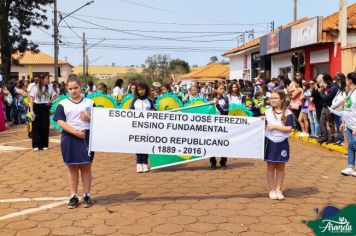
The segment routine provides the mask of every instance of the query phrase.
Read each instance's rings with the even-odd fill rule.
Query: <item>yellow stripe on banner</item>
[[[343,154],[347,154],[347,146],[342,146],[334,144],[329,144],[323,143],[321,146],[329,150],[335,151]],[[300,132],[292,132],[291,135],[292,138],[298,139],[315,145],[319,145],[319,144],[316,139],[314,139],[307,137],[299,137]]]

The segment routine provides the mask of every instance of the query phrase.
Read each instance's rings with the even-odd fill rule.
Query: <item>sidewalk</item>
[[[299,134],[302,132],[292,132],[291,135],[292,138],[302,140],[302,141],[307,142],[311,144],[317,145],[327,149],[331,151],[335,151],[343,154],[347,154],[347,149],[346,144],[343,146],[338,145],[331,143],[333,144],[326,144],[325,142],[321,144],[318,143],[316,139],[314,139],[307,137],[299,137]]]

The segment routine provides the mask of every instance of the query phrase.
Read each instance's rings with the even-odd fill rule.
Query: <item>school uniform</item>
[[[218,103],[216,104],[217,112],[218,115],[228,115],[229,107],[229,99],[224,96],[223,96],[218,99]],[[221,157],[220,161],[220,165],[223,167],[226,167],[227,158],[225,157]],[[212,166],[216,166],[216,159],[215,157],[211,157],[210,160],[210,162]]]
[[[273,130],[271,131],[266,128],[265,135],[265,155],[264,160],[268,162],[281,163],[288,162],[290,153],[289,144],[288,140],[290,133],[281,132],[277,130]],[[274,116],[272,108],[268,108],[265,113],[266,124],[283,125],[281,120],[282,114],[276,113]],[[286,119],[285,126],[293,126],[294,122],[294,118],[293,114],[290,110],[286,110]]]
[[[137,97],[132,100],[130,105],[130,109],[135,110],[145,110],[147,111],[152,110],[156,110],[154,106],[153,100],[149,98],[145,97]],[[136,163],[139,164],[148,164],[148,155],[146,154],[141,154],[137,153],[136,156]]]
[[[94,152],[89,152],[89,137],[90,123],[85,121],[81,120],[80,115],[81,112],[86,112],[90,116],[92,109],[95,105],[93,101],[89,99],[83,97],[80,101],[76,103],[68,98],[61,101],[58,105],[55,113],[53,119],[56,121],[62,120],[69,124],[72,127],[78,130],[85,130],[85,138],[83,139],[78,137],[63,130],[61,138],[61,148],[63,159],[65,165],[79,165],[91,163],[94,157]]]
[[[42,91],[42,95],[40,98],[38,95],[38,86],[35,86],[31,89],[30,96],[34,98],[33,110],[35,114],[35,118],[33,122],[32,135],[32,147],[41,149],[48,147],[49,133],[50,119],[50,108],[47,104],[56,93],[53,88],[52,85],[48,85],[48,91],[49,92],[45,93],[45,86],[43,86]]]

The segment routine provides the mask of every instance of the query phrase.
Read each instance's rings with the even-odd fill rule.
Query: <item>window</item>
[[[316,78],[319,74],[324,73],[329,73],[329,63],[324,63],[322,64],[314,64],[313,67],[313,78]]]

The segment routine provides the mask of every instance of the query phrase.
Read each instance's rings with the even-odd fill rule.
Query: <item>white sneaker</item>
[[[343,175],[344,175],[348,176],[353,175],[354,172],[352,168],[348,167],[348,168],[342,170],[341,173]]]
[[[39,151],[39,148],[33,148],[33,151]]]
[[[280,200],[284,200],[285,198],[282,192],[283,191],[278,190],[276,191],[277,199]]]
[[[149,169],[147,164],[142,164],[142,168],[143,172],[149,172]]]
[[[143,168],[142,164],[137,164],[136,167],[137,173],[142,173],[143,172]]]
[[[353,177],[356,177],[356,172],[355,170],[352,174]]]
[[[48,150],[48,147],[44,147],[43,150]]]
[[[278,199],[277,196],[276,192],[277,191],[273,190],[269,192],[269,197],[271,200],[275,200]]]

